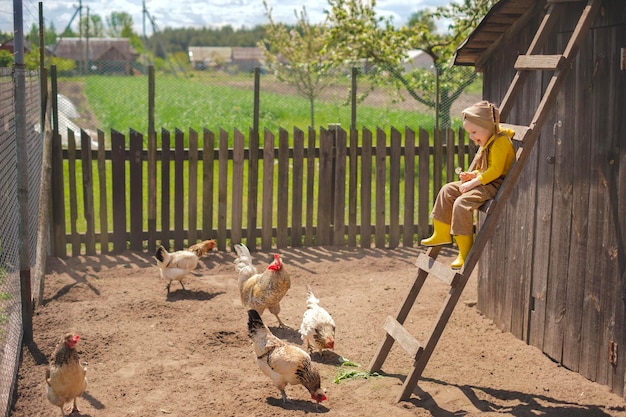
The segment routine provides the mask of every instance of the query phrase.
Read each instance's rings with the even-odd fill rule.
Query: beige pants
[[[477,209],[487,200],[494,198],[503,180],[504,179],[500,178],[486,185],[481,185],[465,193],[461,193],[460,189],[461,181],[457,181],[448,183],[442,187],[437,196],[432,212],[433,219],[451,225],[451,233],[454,235],[473,235],[473,211]]]

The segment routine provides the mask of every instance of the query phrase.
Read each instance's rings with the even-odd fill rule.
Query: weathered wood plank
[[[93,170],[91,146],[91,138],[85,131],[81,129],[81,154],[82,168],[84,217],[86,222],[85,241],[85,255],[96,255],[95,246],[96,239],[95,234],[95,222],[94,191]]]
[[[289,213],[289,150],[289,134],[286,130],[281,128],[279,132],[278,166],[277,195],[277,235],[276,244],[278,248],[282,248],[287,247],[289,243],[288,239]]]
[[[361,217],[361,247],[366,248],[370,248],[372,241],[372,226],[371,222],[372,214],[371,215],[372,207],[371,201],[372,193],[372,185],[371,187],[373,169],[372,162],[372,134],[370,130],[363,128],[362,133],[361,158],[361,191],[360,195]]]
[[[249,134],[248,174],[247,209],[246,234],[247,246],[250,248],[256,248],[257,226],[258,199],[259,187],[259,171],[258,167],[259,159],[259,131],[252,129]],[[255,71],[255,80],[257,75]]]
[[[266,251],[272,249],[273,215],[273,206],[274,162],[274,136],[269,130],[264,131],[263,173],[262,208],[261,248]]]
[[[405,127],[405,143],[404,166],[404,207],[403,230],[402,243],[404,247],[413,247],[414,243],[415,215],[415,205],[416,201],[415,190],[415,177],[416,173],[415,168],[415,132],[411,129]]]
[[[416,358],[422,348],[419,342],[399,323],[392,316],[387,316],[383,326],[384,330],[407,352],[410,357]]]
[[[401,133],[396,129],[392,127],[390,135],[390,147],[389,170],[389,188],[388,192],[390,201],[389,206],[390,219],[389,224],[389,240],[388,247],[391,249],[397,248],[400,240],[400,183],[401,139]]]
[[[125,137],[120,133],[116,131],[112,131],[111,136],[111,160],[112,172],[116,173],[112,177],[112,201],[113,223],[113,252],[120,253],[127,249],[126,244],[127,240],[126,235],[126,202],[127,198],[126,193],[125,144]]]
[[[314,227],[313,225],[315,201],[315,184],[316,162],[315,149],[316,151],[316,131],[310,126],[308,130],[307,155],[307,170],[306,193],[306,209],[305,246],[312,246],[314,242]]]
[[[184,216],[185,210],[185,203],[184,182],[186,174],[184,170],[185,153],[184,134],[181,130],[175,128],[174,141],[175,150],[174,157],[174,249],[178,250],[183,248],[185,244]]]
[[[459,276],[458,271],[452,269],[448,266],[438,262],[424,253],[423,253],[418,256],[415,265],[420,269],[428,273],[432,277],[436,278],[446,284],[454,287],[454,285]]]
[[[242,228],[243,220],[243,201],[244,179],[244,138],[240,131],[235,128],[233,140],[232,167],[231,181],[232,187],[232,193],[230,209],[231,221],[231,241],[237,244],[242,242],[243,232]]]
[[[345,246],[345,212],[346,190],[346,174],[347,152],[347,144],[346,131],[337,127],[334,131],[335,143],[334,176],[333,227],[333,245],[338,246]]]
[[[143,249],[143,202],[144,198],[143,187],[143,171],[142,167],[143,163],[142,153],[143,149],[143,138],[140,133],[131,129],[129,139],[129,186],[130,196],[129,200],[130,206],[130,240],[129,249],[139,251]]]
[[[560,69],[564,62],[564,57],[561,55],[520,55],[516,61],[514,67],[517,71],[528,70],[541,70],[556,71]]]
[[[150,125],[147,140],[147,184],[148,182],[147,193],[148,197],[147,199],[148,211],[147,226],[148,230],[147,241],[147,249],[149,253],[154,253],[156,249],[157,231],[157,191],[156,187],[157,175],[157,161],[156,138],[156,133],[154,129],[154,120]],[[153,97],[154,80],[152,80],[150,89]],[[154,113],[149,111],[152,120],[154,116]],[[150,101],[153,106],[154,97]]]
[[[160,190],[161,194],[161,243],[166,249],[170,249],[170,241],[171,225],[170,221],[171,217],[171,211],[170,207],[171,201],[171,197],[170,152],[171,141],[170,132],[162,128],[161,136],[162,140],[161,147],[161,186]]]
[[[214,205],[214,170],[215,148],[215,136],[213,132],[204,128],[203,135],[203,159],[202,182],[202,240],[211,239],[214,235],[213,227]]]
[[[446,170],[446,174],[447,182],[451,182],[456,181],[459,179],[455,171],[457,166],[455,163],[455,158],[457,154],[455,148],[455,138],[454,131],[448,128],[442,130],[444,137],[444,141],[446,145],[445,152]]]
[[[547,295],[549,259],[550,253],[551,236],[553,189],[549,187],[539,187],[537,191],[536,214],[536,223],[534,227],[535,243],[533,264],[531,273],[533,278],[531,293],[533,307],[531,314],[531,321],[529,339],[529,344],[543,350]],[[546,184],[551,184],[554,180],[554,172],[553,165],[546,164],[545,159],[538,166],[537,176]],[[554,155],[554,140],[539,141],[538,151],[539,155]],[[552,126],[542,129],[542,137],[551,137]]]
[[[229,144],[229,140],[228,133],[220,128],[218,142],[218,207],[217,230],[217,248],[222,251],[226,249],[227,229],[228,204],[229,162],[229,152],[228,148]]]
[[[443,152],[443,131],[439,129],[434,129],[433,144],[432,174],[433,182],[433,202],[434,202],[438,193],[442,186]]]
[[[50,93],[52,120],[51,167],[51,203],[52,207],[51,214],[51,241],[54,256],[61,257],[67,257],[66,238],[66,234],[64,175],[63,151],[62,147],[61,138],[58,128],[58,90],[56,66],[52,66],[50,70],[51,80],[51,95]],[[14,88],[10,83],[6,83],[6,87]]]
[[[376,134],[376,143],[375,156],[376,160],[375,199],[375,244],[377,248],[384,248],[386,241],[386,229],[385,225],[386,221],[386,163],[387,159],[386,154],[386,133],[381,129],[377,127]]]
[[[105,254],[109,252],[108,227],[108,210],[107,181],[107,176],[105,152],[105,137],[104,132],[98,129],[97,134],[98,149],[97,150],[97,165],[99,184],[99,197],[100,203],[99,207],[100,241],[99,239],[101,253]]]
[[[74,131],[68,128],[67,131],[67,153],[69,184],[70,225],[71,238],[70,239],[72,256],[76,256],[80,255],[80,237],[77,231],[77,220],[78,216],[77,199],[77,182],[78,180],[76,176],[76,145]]]
[[[188,224],[188,246],[197,243],[198,239],[197,233],[198,227],[198,162],[199,158],[198,151],[198,135],[196,131],[190,128],[188,139]]]
[[[587,266],[588,217],[590,178],[586,175],[576,175],[572,185],[572,200],[576,202],[572,208],[571,218],[572,238],[570,242],[570,249],[569,264],[566,272],[567,280],[567,293],[562,362],[564,366],[578,373],[580,367],[584,292]],[[586,173],[591,169],[589,156],[592,152],[592,124],[587,120],[571,116],[578,114],[591,114],[591,106],[593,101],[588,99],[584,89],[574,88],[593,77],[594,63],[591,49],[583,48],[580,52],[579,63],[574,69],[563,88],[557,101],[559,108],[559,118],[564,113],[570,117],[573,122],[564,125],[558,130],[562,136],[576,141],[576,146],[569,148],[576,151],[569,153],[569,163],[575,167],[577,172]],[[577,132],[575,137],[572,132]]]
[[[293,147],[292,178],[292,207],[291,238],[290,242],[291,246],[296,247],[302,246],[303,226],[303,210],[304,192],[303,188],[304,180],[304,134],[302,130],[295,128],[293,138]]]
[[[430,236],[430,232],[429,221],[431,205],[429,198],[430,194],[429,190],[430,176],[430,154],[429,137],[428,133],[424,128],[419,128],[419,147],[418,151],[419,155],[418,199],[418,234],[417,241]]]
[[[350,128],[349,145],[349,158],[348,179],[349,183],[348,188],[348,246],[352,247],[356,247],[357,243],[357,211],[358,189],[358,131],[354,126]]]
[[[333,135],[328,131],[321,127],[320,132],[319,159],[318,204],[317,235],[317,244],[322,246],[331,244],[331,232],[330,225],[332,218],[332,201],[333,173],[332,169],[333,163]]]

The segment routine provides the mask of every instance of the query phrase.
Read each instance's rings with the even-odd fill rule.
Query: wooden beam
[[[453,284],[457,278],[458,274],[448,266],[444,265],[432,258],[423,253],[418,256],[416,263],[417,267],[422,270],[429,273],[432,276],[449,285],[453,286]]]
[[[418,341],[397,321],[392,316],[388,316],[383,326],[386,332],[393,337],[396,342],[413,358],[416,358],[419,353],[422,349],[422,347]]]
[[[514,68],[517,70],[541,70],[554,71],[559,70],[565,58],[561,55],[520,55],[517,59]]]

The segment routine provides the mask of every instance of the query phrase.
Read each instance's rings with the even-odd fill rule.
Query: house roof
[[[195,62],[214,61],[220,61],[226,63],[231,62],[232,52],[232,47],[198,47],[190,46],[188,49],[189,56],[191,61]]]
[[[472,33],[468,37],[456,50],[453,61],[455,65],[474,66],[479,72],[484,64],[498,46],[521,30],[531,17],[537,13],[539,7],[543,7],[545,0],[501,0],[492,7]]]
[[[241,60],[249,60],[264,61],[263,49],[258,47],[232,47],[232,58],[234,61]]]
[[[6,50],[12,53],[15,53],[14,48],[15,39],[13,38],[6,40],[4,43],[0,44],[0,50]],[[30,52],[30,43],[25,38],[23,41],[24,52],[26,53]]]
[[[95,61],[132,61],[138,56],[138,52],[134,49],[127,38],[64,38],[59,40],[52,50],[57,57],[68,59],[79,60],[83,60],[87,49],[89,53],[89,59]]]

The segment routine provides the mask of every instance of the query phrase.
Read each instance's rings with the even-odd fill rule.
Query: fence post
[[[357,107],[357,82],[358,70],[356,67],[352,67],[351,98],[351,124],[350,129],[356,129]]]
[[[52,65],[50,70],[51,84],[52,133],[51,156],[51,190],[50,194],[52,210],[52,224],[51,228],[53,248],[52,254],[57,257],[66,257],[65,216],[65,197],[63,173],[63,153],[59,128],[58,98],[57,70],[55,65]]]
[[[156,165],[156,144],[155,115],[155,76],[154,67],[152,64],[148,69],[149,80],[148,87],[148,173],[147,171],[148,179],[148,237],[147,248],[149,252],[154,252],[156,248],[156,207],[157,203],[156,192],[156,174],[157,170]]]
[[[23,33],[23,23],[22,8],[14,8],[15,15],[14,22],[16,36],[14,40],[15,59],[14,72],[15,122],[18,189],[19,225],[20,270],[22,307],[23,339],[24,343],[32,343],[32,313],[33,309],[30,274],[29,227],[28,205],[29,201],[28,166],[28,149],[26,137],[26,96]]]

